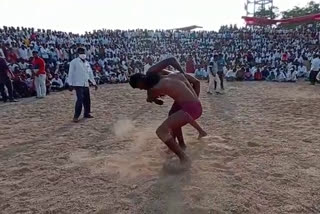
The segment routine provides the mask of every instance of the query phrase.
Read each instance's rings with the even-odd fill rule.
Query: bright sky
[[[218,30],[221,25],[230,24],[237,24],[242,27],[243,23],[241,16],[245,15],[244,6],[245,0],[0,0],[0,5],[1,9],[0,16],[0,26],[19,26],[41,28],[66,31],[78,33],[82,33],[96,29],[134,29],[138,28],[155,29],[168,29],[193,25],[198,25],[203,26],[205,30]],[[306,0],[274,0],[274,5],[279,7],[280,11],[286,10],[296,5],[303,6],[309,1]]]

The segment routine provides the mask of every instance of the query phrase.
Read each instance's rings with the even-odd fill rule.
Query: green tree
[[[310,14],[320,13],[320,4],[318,3],[313,2],[315,1],[311,1],[304,7],[299,7],[295,6],[295,7],[286,11],[281,12],[282,16],[282,18],[290,18],[307,15]]]
[[[255,12],[255,17],[268,18],[274,19],[278,17],[279,16],[278,7],[272,6],[272,7],[265,9],[267,8],[259,8],[258,11]]]

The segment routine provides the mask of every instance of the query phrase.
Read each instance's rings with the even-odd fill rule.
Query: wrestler
[[[193,122],[201,116],[202,112],[202,107],[199,99],[185,75],[167,74],[169,75],[161,75],[157,73],[149,73],[148,75],[138,74],[134,74],[130,79],[129,84],[134,88],[138,88],[142,90],[148,90],[148,100],[152,100],[156,99],[161,96],[166,95],[172,98],[181,109],[172,114],[157,128],[156,133],[160,140],[164,142],[172,152],[173,152],[179,157],[181,164],[185,165],[189,165],[190,161],[188,157],[179,145],[175,142],[174,138],[171,134],[173,130],[180,129],[185,125]]]
[[[170,58],[165,59],[150,67],[147,72],[147,75],[153,73],[158,73],[162,75],[166,75],[171,74],[171,76],[179,77],[182,73],[184,75],[192,86],[193,89],[197,96],[198,97],[199,97],[200,91],[200,81],[189,74],[186,74],[179,63],[174,57],[170,57]],[[178,141],[181,147],[184,149],[186,148],[183,137],[181,127],[180,129],[174,130],[173,131],[173,135],[178,138]],[[197,130],[199,134],[198,139],[200,139],[203,137],[207,136],[207,134],[200,126],[196,121],[193,121],[189,124],[192,126]],[[175,102],[174,102],[169,112],[169,116],[170,115],[180,110],[182,108]],[[146,100],[149,102],[154,102],[159,105],[163,105],[163,101],[162,101],[157,98],[153,100]],[[166,70],[167,66],[171,66],[181,73],[179,73]]]

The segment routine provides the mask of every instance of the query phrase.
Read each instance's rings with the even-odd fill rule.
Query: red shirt
[[[262,80],[262,73],[260,72],[256,72],[254,75],[254,79],[257,80]]]
[[[42,58],[38,57],[39,58],[34,58],[32,63],[35,68],[39,69],[38,75],[39,74],[46,74],[45,67],[45,62]]]
[[[186,63],[186,72],[189,73],[194,73],[195,72],[195,68],[194,63],[192,59],[188,59],[188,61]]]

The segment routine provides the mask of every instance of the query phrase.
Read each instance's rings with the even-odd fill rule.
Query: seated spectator
[[[93,71],[94,78],[96,82],[98,85],[101,84],[101,80],[100,73],[95,71]]]
[[[202,79],[202,73],[200,69],[198,68],[196,68],[195,73],[195,77],[199,79]]]
[[[262,71],[262,79],[265,80],[266,80],[270,73],[267,67],[265,66]]]
[[[51,91],[51,80],[53,79],[51,74],[49,71],[46,76],[46,94],[49,95]]]
[[[237,71],[236,73],[236,68],[232,69],[230,69],[226,74],[226,81],[235,81],[236,79],[236,75]]]
[[[58,74],[55,74],[53,79],[51,81],[51,90],[54,91],[59,91],[63,90],[64,85],[62,80],[60,79]]]
[[[253,80],[254,78],[254,76],[257,70],[257,67],[256,66],[252,66],[249,70],[250,70],[252,77]]]
[[[286,81],[289,82],[296,82],[297,80],[297,72],[293,66],[290,71],[287,72],[287,76]]]
[[[286,82],[286,77],[287,79],[286,73],[284,69],[281,69],[277,71],[276,81],[279,82]]]
[[[21,70],[26,70],[28,68],[29,64],[30,63],[28,63],[23,59],[21,58],[19,63],[18,64]]]
[[[268,81],[276,81],[277,73],[275,69],[273,69],[270,73],[266,79]]]
[[[244,77],[246,81],[250,81],[253,80],[253,77],[251,72],[249,68],[247,68],[245,73],[244,76]]]
[[[302,63],[300,63],[298,67],[297,76],[299,78],[307,77],[308,75],[307,69],[305,65]]]
[[[110,81],[111,85],[112,84],[118,83],[118,80],[115,74],[111,74]]]
[[[236,74],[236,80],[239,81],[243,81],[245,77],[245,68],[243,67],[237,71]]]
[[[124,73],[125,72],[121,72],[118,77],[119,81],[119,83],[127,83],[128,82],[128,78],[127,77]]]
[[[22,98],[28,97],[30,96],[27,84],[23,81],[23,75],[21,71],[15,71],[15,73],[12,84],[13,84],[14,91],[16,92],[16,96]]]
[[[30,74],[26,74],[26,79],[24,81],[28,88],[28,92],[31,96],[35,96],[36,94],[34,83],[34,80]]]
[[[254,80],[259,81],[263,80],[262,73],[259,68],[258,68],[254,75]]]

